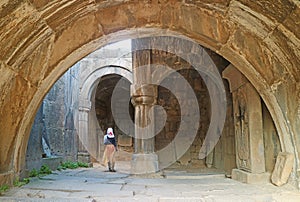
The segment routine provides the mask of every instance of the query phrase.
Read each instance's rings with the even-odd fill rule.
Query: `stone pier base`
[[[263,173],[257,174],[251,173],[241,170],[237,169],[233,169],[232,172],[232,179],[245,183],[252,184],[262,183],[266,183],[270,182],[270,173]]]
[[[158,171],[158,158],[157,154],[153,153],[149,154],[133,154],[131,164],[131,174],[141,174],[154,173]]]
[[[77,154],[77,158],[78,162],[85,163],[87,163],[89,167],[93,167],[93,165],[90,158],[90,154],[86,152],[78,152]]]
[[[15,175],[14,177],[14,172],[12,171],[11,171],[4,173],[0,173],[0,183],[1,181],[0,185],[5,185],[3,184],[12,185],[14,180]]]
[[[52,170],[57,170],[57,169],[61,164],[63,160],[63,158],[61,157],[50,157],[48,158],[43,158],[41,162],[41,167],[42,165],[46,165]]]

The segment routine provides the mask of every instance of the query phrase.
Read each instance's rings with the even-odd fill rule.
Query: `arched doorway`
[[[174,35],[182,35],[189,36],[205,46],[217,52],[237,67],[251,82],[264,100],[278,131],[283,151],[287,151],[295,155],[294,173],[296,177],[298,169],[298,144],[299,140],[298,133],[299,117],[293,113],[298,110],[297,103],[299,96],[291,96],[300,89],[296,83],[299,79],[297,68],[299,62],[289,58],[298,55],[296,51],[299,38],[295,30],[297,26],[291,26],[299,14],[297,14],[298,4],[292,1],[286,5],[282,15],[276,15],[262,8],[271,8],[259,5],[254,2],[247,4],[241,2],[227,3],[221,3],[217,6],[193,3],[178,2],[171,6],[167,1],[163,5],[147,3],[149,12],[135,13],[134,18],[128,18],[124,9],[134,9],[139,10],[145,4],[123,3],[116,5],[113,9],[126,17],[121,19],[115,16],[103,17],[105,15],[112,15],[112,8],[90,4],[96,9],[78,9],[70,5],[66,8],[69,12],[55,12],[51,15],[38,13],[50,8],[57,8],[61,4],[37,4],[29,5],[20,3],[16,8],[11,10],[12,16],[15,10],[28,6],[31,12],[23,16],[33,15],[44,16],[45,19],[35,18],[33,20],[43,21],[44,29],[25,25],[42,25],[29,21],[24,21],[24,27],[41,31],[33,32],[28,31],[26,36],[18,35],[13,40],[9,37],[3,41],[5,51],[2,58],[6,61],[1,63],[5,77],[3,86],[8,86],[8,93],[22,86],[24,89],[17,99],[21,102],[11,102],[9,93],[3,94],[1,123],[6,123],[1,126],[1,160],[0,167],[4,176],[12,176],[21,170],[32,120],[39,104],[47,91],[63,72],[85,55],[106,43],[123,38],[145,35],[172,34],[169,30],[162,32],[155,30],[145,30],[117,32],[117,30],[129,29],[135,27],[143,28],[147,27],[165,27],[175,31]],[[29,69],[35,65],[44,70],[35,75],[25,73],[17,76],[11,72],[11,67],[17,67],[23,63],[22,70]],[[165,15],[157,17],[162,5],[169,9],[167,13],[181,13],[181,18],[177,20],[175,15],[169,18]],[[266,17],[260,20],[255,19],[252,23],[247,23],[249,14],[246,10],[254,11]],[[51,17],[80,11],[82,15],[71,15],[64,18]],[[35,60],[44,53],[47,55],[46,60]],[[286,20],[286,24],[274,27],[274,21],[280,23]],[[265,66],[260,64],[267,64],[270,73],[265,74],[264,70]],[[21,111],[13,111],[19,105],[23,106]],[[37,39],[32,43],[23,43],[25,37],[27,41]],[[10,44],[6,41],[14,41],[15,47]],[[278,44],[286,44],[282,50]],[[201,26],[200,27],[198,19],[203,19]],[[285,76],[282,81],[281,69]],[[59,23],[61,19],[65,19],[65,23]],[[282,4],[275,5],[278,10]],[[8,36],[12,29],[7,29]],[[28,82],[29,80],[29,85],[20,85]],[[114,20],[108,22],[107,18]],[[256,30],[261,27],[261,32]],[[253,48],[258,52],[252,52]],[[27,72],[33,73],[33,69]],[[23,58],[27,58],[26,63]],[[13,85],[8,85],[13,81]],[[285,109],[289,109],[287,114]],[[6,124],[10,125],[7,129]],[[61,9],[52,9],[56,11]],[[99,29],[100,22],[101,32]]]

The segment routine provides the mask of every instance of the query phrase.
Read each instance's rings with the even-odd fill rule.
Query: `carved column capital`
[[[88,112],[91,110],[91,101],[84,99],[82,100],[80,100],[79,103],[79,111]]]
[[[157,87],[156,85],[148,84],[144,84],[140,85],[133,85],[131,86],[131,90],[132,94],[131,95],[132,99],[132,103],[134,106],[141,105],[147,105],[151,106],[155,104],[156,104],[157,98]]]

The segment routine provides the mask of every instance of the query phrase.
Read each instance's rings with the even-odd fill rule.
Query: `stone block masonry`
[[[286,183],[287,183],[289,177],[293,168],[294,158],[293,154],[286,152],[280,152],[277,157],[275,167],[273,172],[271,178],[272,183],[278,186],[280,186]]]

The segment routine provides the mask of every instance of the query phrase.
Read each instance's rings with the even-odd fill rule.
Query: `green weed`
[[[25,178],[21,181],[18,179],[16,179],[13,183],[14,186],[16,187],[20,187],[24,185],[29,183],[30,181],[30,179],[29,178]]]
[[[29,174],[29,177],[37,177],[39,175],[39,171],[35,169],[32,169]]]
[[[40,167],[39,175],[47,175],[52,173],[52,170],[46,165],[42,165],[41,169]]]
[[[77,162],[68,161],[61,163],[61,164],[58,168],[57,170],[62,171],[60,170],[71,169],[75,169],[80,167],[84,167],[87,168],[88,166],[88,164],[87,163]]]
[[[52,170],[46,165],[42,165],[40,169],[41,170],[32,169],[29,174],[29,177],[38,177],[47,175],[52,173]]]
[[[89,168],[87,167],[89,167],[88,163],[78,162],[78,166],[81,167]]]
[[[4,194],[3,193],[7,191],[9,188],[9,186],[5,184],[5,185],[0,186],[0,196]]]

